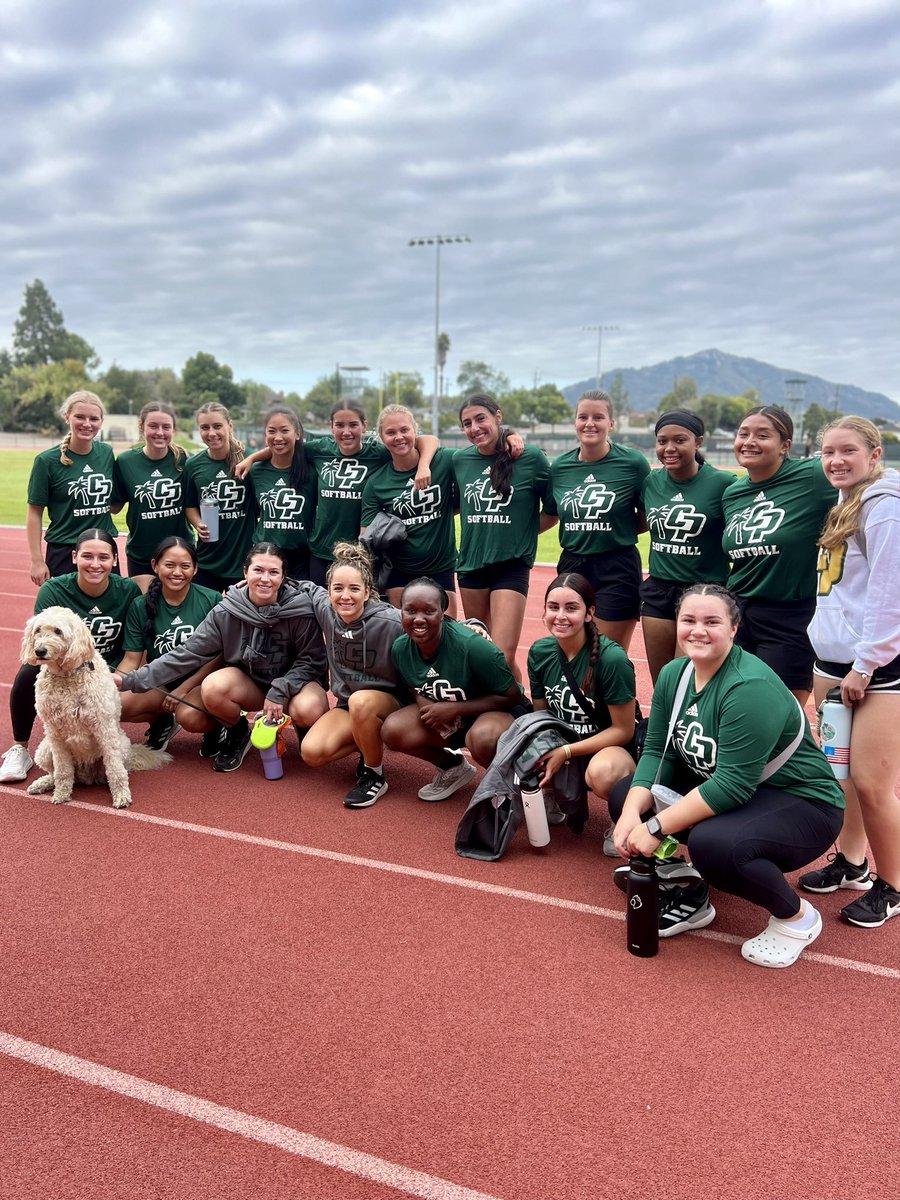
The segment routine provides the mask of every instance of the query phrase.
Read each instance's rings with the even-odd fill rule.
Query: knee
[[[393,714],[386,718],[381,727],[381,738],[385,747],[392,750],[400,750],[404,749],[403,721],[395,720]]]
[[[310,728],[328,709],[327,700],[314,697],[305,697],[297,694],[291,701],[288,707],[288,714],[296,725],[301,728]]]
[[[589,763],[585,775],[586,782],[589,790],[602,799],[608,798],[614,786],[622,777],[621,773],[617,772],[611,764],[603,761],[597,762],[596,758]]]

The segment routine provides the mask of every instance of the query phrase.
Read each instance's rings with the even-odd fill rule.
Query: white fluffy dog
[[[90,631],[77,615],[64,607],[50,607],[30,619],[25,626],[21,655],[24,663],[41,667],[35,686],[36,709],[44,724],[45,736],[34,757],[38,765],[49,773],[27,787],[30,794],[53,792],[51,803],[60,804],[71,800],[73,784],[94,784],[108,782],[114,807],[127,807],[132,804],[127,771],[159,768],[170,760],[170,755],[131,743],[120,725],[121,701],[108,666],[96,650]]]

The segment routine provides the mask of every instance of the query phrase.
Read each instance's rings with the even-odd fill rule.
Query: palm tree
[[[445,332],[441,332],[438,337],[437,342],[437,358],[439,369],[439,395],[442,396],[444,392],[444,371],[451,342],[449,335]]]

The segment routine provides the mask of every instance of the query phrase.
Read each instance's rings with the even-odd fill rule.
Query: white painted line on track
[[[270,849],[404,876],[621,922],[626,918],[622,912],[567,899],[404,865],[259,836],[160,817],[149,814],[79,801],[71,801],[67,806],[121,819],[126,819]],[[827,966],[900,981],[900,970],[880,965],[806,950],[802,959]],[[690,931],[689,936],[736,945],[743,944],[744,937],[711,930]],[[32,800],[24,792],[0,785],[0,792]]]
[[[357,1150],[182,1092],[152,1082],[0,1031],[0,1053],[43,1069],[48,1070],[248,1139],[424,1200],[498,1200],[495,1196],[459,1185],[432,1175],[414,1170]]]

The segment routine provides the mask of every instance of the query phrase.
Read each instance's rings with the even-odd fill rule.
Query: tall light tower
[[[471,239],[466,235],[447,235],[439,234],[412,238],[408,242],[409,247],[434,245],[436,252],[435,313],[434,350],[434,389],[432,403],[432,431],[436,436],[439,431],[439,349],[438,344],[440,333],[440,271],[441,245],[471,243]]]
[[[608,331],[618,331],[619,327],[615,325],[596,324],[582,327],[584,331],[597,332],[597,338],[596,387],[600,389],[602,376],[601,369],[602,337],[603,332]]]

